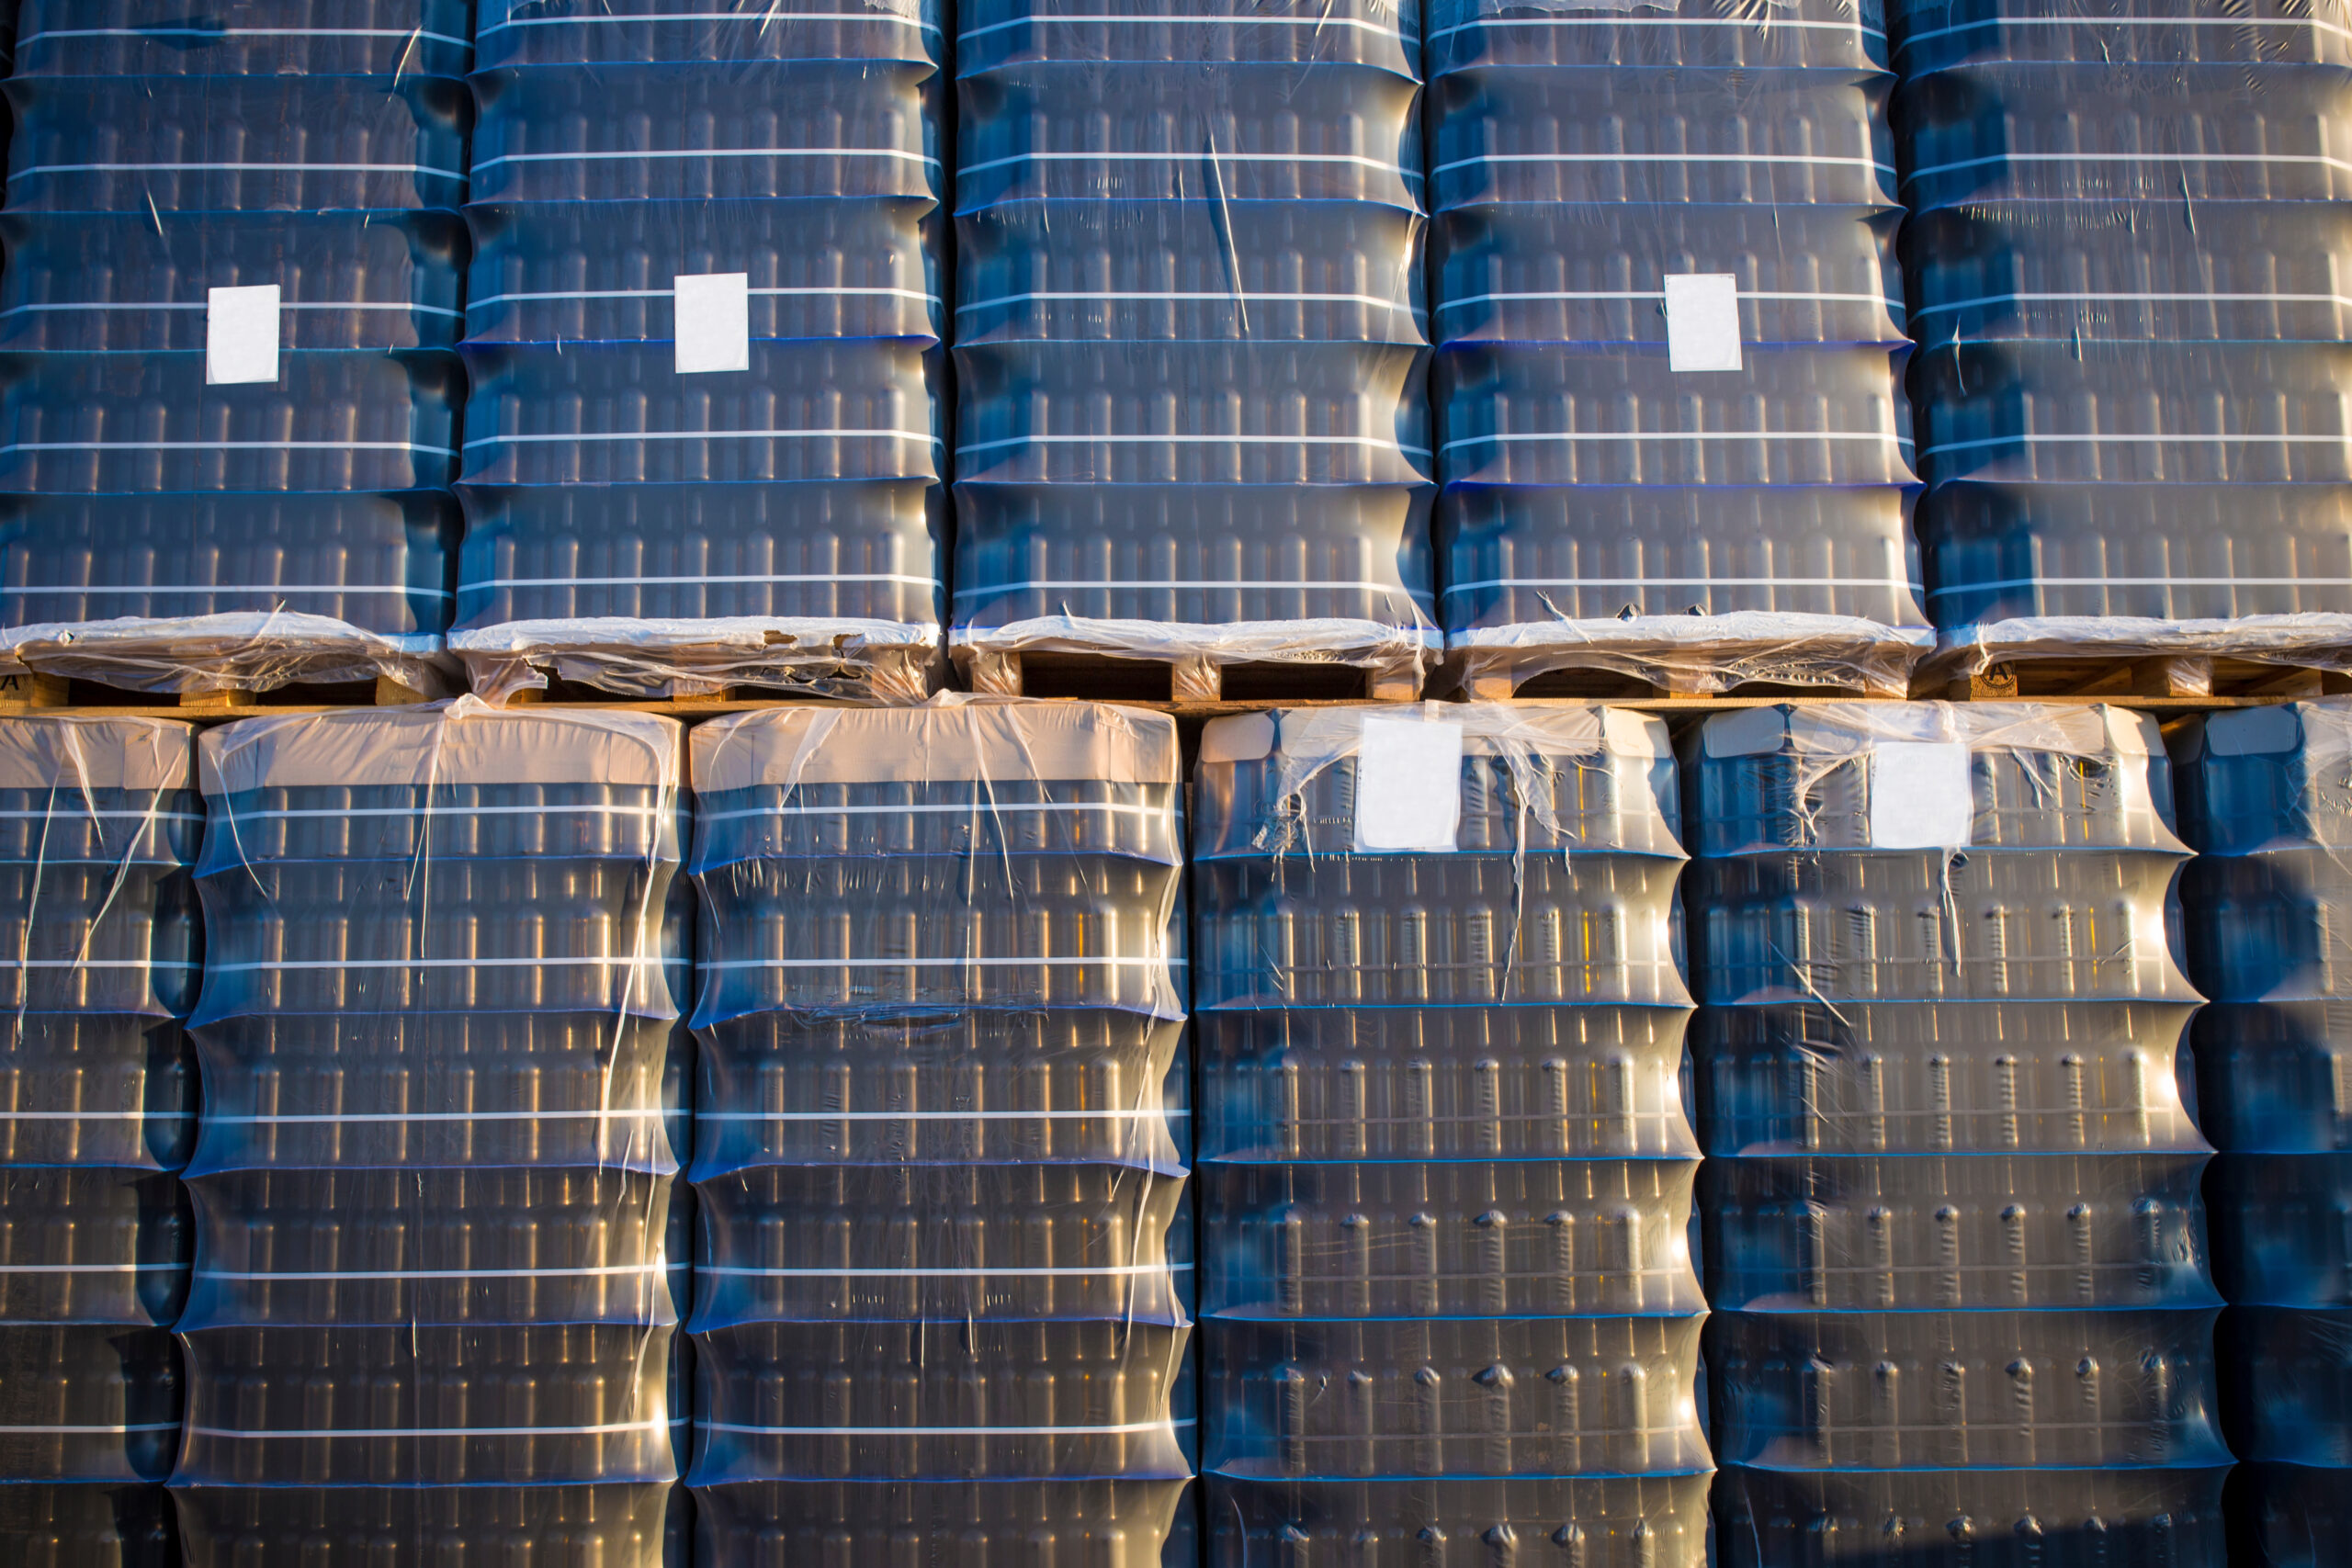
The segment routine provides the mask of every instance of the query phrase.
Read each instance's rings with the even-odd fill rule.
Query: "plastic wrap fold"
[[[492,0],[483,6],[473,90],[481,106],[467,219],[475,239],[463,350],[474,389],[465,430],[467,533],[451,641],[479,690],[495,700],[555,677],[639,695],[688,694],[742,683],[900,702],[919,702],[939,673],[946,534],[943,262],[942,6],[648,1],[558,14],[522,0]]]
[[[1695,1568],[1708,1560],[1701,1296],[1693,1259],[1695,1144],[1680,1084],[1685,991],[1674,886],[1683,863],[1673,764],[1659,721],[1598,708],[1469,704],[1288,711],[1215,720],[1204,730],[1194,789],[1195,1004],[1202,1040],[1203,1262],[1209,1562],[1238,1567],[1273,1555],[1418,1552],[1440,1562],[1490,1560],[1514,1542],[1604,1568]]]
[[[428,690],[452,606],[449,580],[461,524],[452,497],[465,379],[455,352],[466,241],[455,213],[465,194],[471,17],[463,0],[379,0],[358,6],[272,0],[170,26],[129,10],[34,0],[22,17],[5,227],[10,264],[0,299],[0,661],[158,693],[388,677]],[[275,290],[260,315],[231,321],[219,290]],[[259,367],[222,368],[239,354]]]
[[[2228,1467],[2213,1330],[2219,1308],[2200,1185],[2209,1158],[2183,1036],[2199,999],[2181,970],[2171,770],[2153,718],[2103,706],[1839,704],[1763,707],[1710,717],[1687,739],[1698,1072],[1711,1365],[1727,1561],[1759,1568],[1895,1556],[1906,1563],[2199,1564],[2228,1562],[2220,1498]]]
[[[1190,1135],[1178,738],[1166,716],[1099,705],[944,696],[914,709],[777,709],[700,725],[692,736],[702,928],[695,1186],[701,1211],[696,1305],[699,1561],[767,1568],[779,1550],[877,1560],[912,1541],[926,1562],[976,1564],[1034,1553],[1040,1529],[1103,1568],[1154,1568],[1192,1540],[1194,1418]]]
[[[197,1213],[197,1265],[178,1337],[188,1363],[187,1437],[171,1480],[190,1562],[218,1566],[357,1560],[397,1565],[563,1547],[618,1568],[657,1568],[684,1516],[673,1497],[686,1449],[688,1204],[671,1196],[686,1142],[682,1018],[692,918],[679,868],[684,824],[679,727],[650,716],[550,712],[507,716],[465,697],[453,705],[253,719],[206,732],[198,754],[210,825],[196,876],[206,916],[206,986],[192,1028],[204,1077],[204,1109],[187,1179]]]

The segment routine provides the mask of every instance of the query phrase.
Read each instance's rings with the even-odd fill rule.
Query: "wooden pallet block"
[[[22,712],[66,706],[70,700],[70,682],[54,675],[29,671],[18,674],[0,675],[0,712]]]

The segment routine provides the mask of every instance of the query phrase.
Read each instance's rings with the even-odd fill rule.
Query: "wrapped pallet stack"
[[[1182,867],[1176,727],[1167,716],[1105,706],[972,698],[910,711],[783,709],[705,723],[692,736],[699,831],[692,866],[702,895],[697,1275],[697,1561],[706,1568],[989,1567],[1000,1563],[1152,1568],[1190,1561],[1193,1415],[1181,890]]]
[[[0,861],[6,1045],[0,1049],[0,1539],[19,1568],[178,1568],[171,1506],[163,1488],[180,1439],[181,1362],[170,1332],[186,1291],[193,1235],[177,1179],[195,1136],[196,1082],[182,1028],[197,992],[195,860],[203,824],[188,727],[144,719],[21,720],[0,728]]]
[[[2186,1107],[2176,1055],[2196,1001],[2167,942],[2183,847],[2172,829],[2169,775],[2153,718],[2101,706],[1838,705],[1759,707],[1707,718],[1688,744],[1697,1031],[1717,1448],[1725,1470],[1719,1535],[1727,1568],[1793,1568],[1855,1560],[1929,1568],[2224,1568],[2222,1490],[2231,1461],[2217,1424],[2213,1336],[2219,1303],[2209,1273],[2199,1181],[2210,1154]]]
[[[1710,1458],[1701,1415],[1701,1298],[1689,1233],[1697,1151],[1679,1082],[1689,998],[1679,964],[1675,888],[1682,864],[1673,760],[1658,720],[1590,707],[1430,705],[1263,713],[1213,721],[1201,739],[1194,852],[1202,1040],[1207,1562],[1227,1568],[1262,1563],[1575,1564],[1575,1568],[1704,1568]]]
[[[1,231],[8,249],[0,340],[0,661],[149,691],[189,692],[384,678],[412,688],[434,683],[420,660],[442,649],[459,519],[452,493],[463,378],[455,352],[462,267],[469,9],[465,0],[253,0],[214,16],[157,21],[147,6],[30,0],[7,96],[17,120]]]
[[[823,0],[630,0],[591,6],[481,0],[474,89],[481,107],[469,217],[477,247],[467,305],[466,540],[453,638],[479,690],[500,694],[557,676],[635,695],[685,695],[744,683],[919,701],[940,662],[944,561],[941,243],[943,7],[932,0],[844,7]]]
[[[1270,661],[1360,667],[1377,691],[1413,694],[1436,646],[1428,529],[1431,479],[1419,250],[1422,226],[1419,1],[1207,0],[1182,15],[1130,0],[977,0],[958,12],[956,578],[952,644],[978,690],[1035,691],[1033,654],[1124,658],[1164,664],[1176,694],[1216,697],[1226,667]]]
[[[2341,282],[2352,261],[2352,172],[2339,152],[2352,130],[2352,21],[2337,1],[2138,6],[2122,0],[1894,0],[1899,150],[1911,219],[1904,241],[1921,355],[1914,372],[1928,490],[1919,527],[1934,582],[1930,610],[1958,669],[2090,656],[2171,660],[2150,671],[2176,691],[2208,685],[2213,658],[2344,668],[2352,633],[2352,411],[2340,391],[2352,368],[2352,303]]]
[[[1605,671],[1691,693],[1756,681],[1845,686],[1898,697],[1931,642],[1909,528],[1914,476],[1901,280],[1892,253],[1897,221],[1885,39],[1874,3],[1828,0],[1763,6],[1722,0],[1657,9],[1607,1],[1434,0],[1430,14],[1432,281],[1442,491],[1438,516],[1448,655],[1476,694],[1499,695],[1552,671]]]
[[[474,1562],[662,1568],[684,1427],[671,1354],[678,1317],[669,1260],[689,1256],[672,1208],[674,991],[684,983],[679,727],[654,716],[594,713],[505,716],[466,698],[456,707],[257,718],[206,732],[198,753],[209,826],[197,875],[207,931],[204,992],[192,1024],[205,1094],[197,1152],[187,1172],[198,1230],[194,1277],[178,1335],[187,1363],[187,1434],[172,1483],[190,1568],[395,1568]]]
[[[2214,999],[2199,1017],[2195,1036],[2203,1122],[2220,1151],[2208,1189],[2217,1283],[2228,1303],[2220,1335],[2224,1427],[2244,1463],[2230,1514],[2245,1568],[2321,1568],[2352,1560],[2352,1021],[2344,1004],[2352,991],[2352,707],[2332,702],[2227,712],[2188,727],[2177,741],[2183,833],[2199,852],[2183,883],[2191,976]]]

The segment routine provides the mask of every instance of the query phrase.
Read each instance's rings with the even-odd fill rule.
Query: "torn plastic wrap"
[[[1435,401],[1441,423],[1439,538],[1445,563],[1442,612],[1452,666],[1481,693],[1561,670],[1609,671],[1681,691],[1715,691],[1747,681],[1842,685],[1897,696],[1931,642],[1908,522],[1915,479],[1905,358],[1885,46],[1877,5],[1820,0],[1785,7],[1713,3],[1681,9],[1442,0],[1430,10]]]
[[[7,95],[16,118],[4,228],[9,263],[0,297],[0,654],[19,668],[155,692],[243,689],[384,677],[428,690],[452,607],[449,579],[461,523],[452,495],[464,378],[456,355],[463,235],[469,8],[460,0],[374,0],[359,6],[262,0],[227,17],[162,25],[130,8],[30,0]]]
[[[467,533],[452,642],[480,691],[497,698],[555,677],[639,695],[686,694],[741,683],[915,702],[936,682],[944,611],[945,481],[941,121],[942,8],[933,4],[773,6],[763,0],[639,1],[558,15],[526,0],[487,0],[472,86],[481,107],[469,220],[476,241],[464,350],[474,387],[465,434]]]
[[[782,709],[711,721],[692,735],[698,832],[693,864],[703,902],[695,1186],[702,1210],[696,1309],[698,1561],[708,1568],[905,1561],[962,1567],[1048,1556],[1113,1568],[1192,1562],[1195,1398],[1189,1350],[1193,1306],[1181,806],[1175,724],[1163,716],[1099,705],[946,696],[911,710]]]
[[[203,1076],[204,1109],[187,1179],[198,1225],[194,1279],[177,1335],[187,1364],[187,1436],[171,1481],[188,1561],[198,1568],[391,1567],[544,1554],[615,1568],[655,1568],[683,1561],[685,1507],[676,1487],[688,1439],[684,1365],[688,1205],[671,1195],[684,1143],[683,996],[693,915],[681,855],[680,728],[661,717],[597,713],[503,714],[466,697],[454,705],[253,719],[206,732],[199,750],[209,826],[197,875],[207,929],[205,989],[191,1027]]]
[[[2221,714],[2189,721],[2174,739],[2184,837],[2200,852],[2183,879],[2189,972],[2212,999],[2195,1025],[2202,1118],[2220,1151],[2209,1186],[2216,1280],[2231,1305],[2221,1325],[2224,1424],[2244,1465],[2232,1508],[2244,1562],[2264,1568],[2321,1568],[2352,1554],[2352,954],[2346,946],[2352,893],[2352,705],[2326,701]]]
[[[1022,652],[1084,653],[1171,663],[1178,691],[1215,695],[1217,666],[1264,661],[1339,663],[1415,682],[1438,650],[1429,529],[1432,444],[1424,384],[1429,353],[1419,254],[1423,224],[1418,5],[1239,6],[1218,0],[1178,15],[1059,0],[988,0],[958,15],[956,575],[951,644],[981,689],[1017,690]]]
[[[2008,659],[2177,654],[2341,668],[2352,645],[2352,437],[2337,402],[2347,374],[2341,276],[2351,244],[2345,172],[2328,155],[2352,128],[2346,17],[2336,5],[2142,16],[2106,3],[2054,17],[2042,7],[1903,0],[1895,6],[1898,146],[1914,217],[1904,240],[1920,352],[1913,370],[1928,493],[1920,513],[1943,665],[1972,671]]]
[[[2175,874],[2188,854],[2173,830],[2170,774],[2153,718],[2103,706],[1845,705],[1764,707],[1711,717],[1686,742],[1696,1022],[1711,1357],[1725,1564],[1752,1568],[1894,1559],[1927,1568],[2223,1568],[2222,1495],[2231,1461],[2217,1418],[2214,1317],[2199,1180],[2211,1151],[2198,1131],[2182,1039],[2199,999],[2177,964]]]
[[[1215,720],[1204,730],[1195,784],[1196,1014],[1201,1041],[1208,1561],[1220,1565],[1399,1558],[1450,1568],[1540,1559],[1598,1568],[1697,1568],[1710,1561],[1700,1331],[1706,1313],[1692,1262],[1690,1191],[1698,1156],[1679,1078],[1686,1019],[1674,888],[1683,864],[1673,762],[1660,721],[1599,708],[1469,704],[1288,711]]]
[[[164,1482],[180,1438],[181,1362],[170,1331],[187,1291],[192,1229],[176,1174],[193,1145],[197,1087],[182,1029],[198,987],[194,865],[204,820],[193,777],[193,731],[182,725],[140,719],[18,719],[0,729],[0,873],[6,885],[6,1133],[0,1160],[0,1544],[28,1568],[175,1568],[179,1562]]]

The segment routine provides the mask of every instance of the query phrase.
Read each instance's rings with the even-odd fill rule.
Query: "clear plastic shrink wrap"
[[[697,1561],[706,1568],[794,1568],[891,1562],[975,1568],[1006,1562],[1144,1568],[1191,1562],[1195,1401],[1188,1351],[1193,1300],[1178,739],[1168,716],[1100,705],[948,696],[921,709],[775,709],[697,726],[692,739],[702,926],[695,1187],[702,1218],[697,1263]]]
[[[125,0],[28,0],[8,99],[17,121],[1,231],[9,256],[0,292],[0,666],[94,678],[146,691],[212,690],[386,677],[424,688],[449,618],[458,513],[452,495],[464,378],[454,351],[458,329],[470,18],[466,0],[246,0],[215,14],[161,20]]]
[[[1170,662],[1176,689],[1215,694],[1217,666],[1257,661],[1338,662],[1411,683],[1438,651],[1428,518],[1432,479],[1419,249],[1423,224],[1418,4],[1199,1],[1172,14],[1128,0],[976,0],[958,12],[956,564],[952,644],[981,689],[1017,689],[1013,653],[1071,650]]]
[[[2197,1001],[2175,958],[2175,874],[2188,855],[2173,830],[2169,771],[2153,718],[2099,706],[1836,704],[1712,716],[1687,741],[1693,962],[1710,1326],[1725,1568],[1900,1562],[1906,1568],[2224,1568],[2222,1491],[2231,1461],[2217,1424],[2213,1327],[2220,1303],[2209,1274],[2198,1180],[2211,1151],[2193,1122],[2182,1038]]]
[[[2220,1334],[2224,1427],[2243,1462],[2230,1509],[2241,1562],[2254,1568],[2318,1568],[2352,1560],[2352,1015],[2345,1010],[2352,962],[2352,706],[2333,702],[2245,710],[2190,721],[2174,739],[2183,835],[2199,852],[2182,885],[2190,975],[2212,999],[2194,1026],[2202,1120],[2219,1150],[2208,1187],[2216,1280],[2227,1302]]]
[[[206,732],[198,751],[209,823],[197,875],[206,922],[206,979],[191,1028],[203,1077],[203,1111],[187,1179],[198,1222],[195,1273],[177,1336],[187,1362],[187,1438],[171,1481],[189,1568],[417,1568],[506,1561],[556,1568],[656,1568],[683,1562],[684,1506],[676,1484],[688,1434],[680,1319],[687,1298],[687,1206],[671,1196],[684,1139],[682,996],[693,908],[680,866],[680,728],[649,715],[498,712],[469,697],[447,706],[252,719]]]
[[[941,664],[945,526],[941,204],[944,7],[935,1],[624,0],[591,6],[481,0],[473,88],[481,108],[469,220],[476,249],[467,304],[466,541],[453,637],[478,690],[495,697],[558,676],[639,695],[681,694],[747,682],[914,702]]]
[[[1912,369],[1928,492],[1920,512],[1943,662],[1975,670],[2009,658],[2176,654],[2341,667],[2352,660],[2352,354],[2342,275],[2352,260],[2352,177],[2335,153],[2352,127],[2352,17],[2337,0],[2139,6],[2107,0],[2055,6],[2016,0],[1894,0],[1898,145],[1910,218],[1904,245],[1920,351]]]
[[[23,1568],[178,1568],[164,1487],[181,1429],[180,1357],[169,1333],[187,1288],[192,1229],[175,1172],[186,1161],[195,1133],[195,1077],[181,1027],[198,991],[197,908],[192,875],[202,824],[189,728],[153,720],[17,720],[0,728],[0,878],[6,888],[6,1046],[0,1046],[0,1549]]]
[[[1432,242],[1443,621],[1452,664],[1482,694],[1560,669],[1608,671],[1694,692],[1759,681],[1845,685],[1898,697],[1931,641],[1907,520],[1917,485],[1903,371],[1906,352],[1884,36],[1877,0],[1713,1],[1661,10],[1605,1],[1432,0],[1430,34]]]
[[[1691,1197],[1698,1154],[1679,1076],[1690,1000],[1681,972],[1675,887],[1682,864],[1674,764],[1660,721],[1599,708],[1466,704],[1280,712],[1215,720],[1204,730],[1195,785],[1196,1017],[1200,1033],[1208,1562],[1228,1568],[1270,1562],[1559,1563],[1586,1568],[1700,1568],[1710,1561],[1701,1333],[1705,1312],[1693,1264]]]

